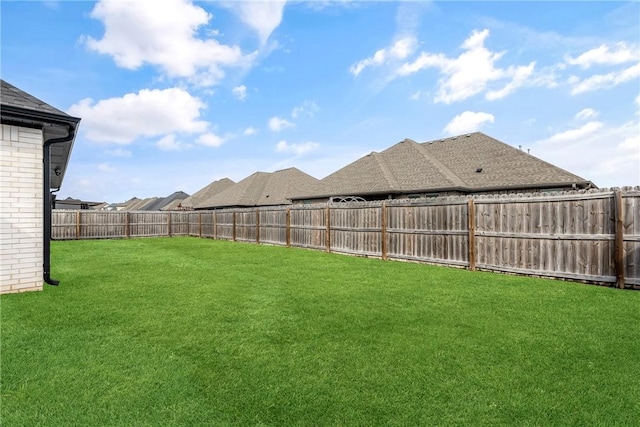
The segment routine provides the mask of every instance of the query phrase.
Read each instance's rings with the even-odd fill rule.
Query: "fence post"
[[[78,240],[80,236],[80,210],[76,211],[76,216],[75,214],[76,220],[75,239]]]
[[[624,215],[621,190],[616,188],[614,191],[614,205],[615,227],[614,258],[614,262],[616,273],[616,284],[618,288],[623,289],[625,280],[624,275],[625,271],[624,258],[624,232],[623,225]]]
[[[125,212],[125,234],[126,238],[130,238],[130,212],[126,211],[128,212]]]
[[[168,236],[171,237],[172,237],[171,226],[172,228],[171,219],[171,214],[169,211],[167,214]]]
[[[330,223],[331,219],[330,214],[330,206],[328,202],[325,213],[326,232],[325,239],[326,252],[331,252],[331,248],[330,229]]]
[[[383,201],[381,207],[382,211],[381,212],[381,257],[384,261],[388,259],[387,251],[388,253],[387,236],[387,208],[386,201]]]
[[[217,239],[217,215],[215,211],[212,212],[213,222],[213,239]]]
[[[199,237],[202,238],[202,212],[200,212],[198,213],[199,231]]]
[[[286,215],[285,219],[286,223],[286,247],[290,247],[291,245],[291,225],[290,210],[291,210],[288,206],[286,210]]]
[[[258,209],[256,209],[256,243],[259,244],[260,242],[260,213]]]
[[[236,241],[237,237],[236,226],[236,211],[233,211],[233,241]]]
[[[471,197],[468,201],[468,252],[469,270],[474,271],[476,270],[476,245],[475,241],[476,233],[475,208],[474,200]]]

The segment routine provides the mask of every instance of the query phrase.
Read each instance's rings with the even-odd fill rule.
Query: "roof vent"
[[[457,136],[456,136],[451,139],[455,140],[457,139]]]
[[[482,167],[478,167],[476,170],[476,173],[480,173],[484,170],[483,169]]]
[[[440,142],[444,142],[445,140],[446,139],[441,139]]]
[[[470,137],[472,135],[470,134],[466,134],[466,137]]]

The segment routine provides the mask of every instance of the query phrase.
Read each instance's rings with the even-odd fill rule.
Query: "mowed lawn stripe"
[[[1,296],[2,366],[2,423],[8,425],[477,425],[514,424],[535,425],[634,424],[640,415],[640,293],[573,283],[345,256],[306,250],[182,237],[145,239],[53,242],[52,276],[62,282],[39,293]]]

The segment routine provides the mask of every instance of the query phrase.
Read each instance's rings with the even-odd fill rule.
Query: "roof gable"
[[[223,179],[211,182],[210,184],[199,190],[189,197],[182,202],[182,206],[186,208],[193,208],[201,202],[206,200],[221,192],[235,184],[235,182],[228,178],[223,178]]]
[[[156,211],[160,210],[171,203],[176,200],[183,200],[190,196],[182,191],[177,191],[166,197],[162,198],[158,198],[154,203],[146,205],[143,209],[147,211]]]

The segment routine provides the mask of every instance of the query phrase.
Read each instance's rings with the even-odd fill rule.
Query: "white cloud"
[[[532,62],[527,66],[509,67],[506,72],[506,74],[512,77],[512,80],[499,90],[489,91],[486,94],[486,99],[491,101],[503,98],[510,94],[516,89],[526,83],[533,73],[536,62]]]
[[[211,17],[205,10],[188,0],[165,0],[107,1],[103,0],[97,3],[91,12],[90,16],[103,22],[105,29],[103,37],[98,40],[88,36],[82,38],[88,49],[104,54],[112,56],[118,66],[133,70],[147,64],[159,67],[169,77],[189,78],[192,82],[204,86],[210,86],[219,82],[225,76],[224,67],[249,66],[256,57],[257,52],[247,55],[243,54],[240,47],[224,45],[212,38],[204,39],[198,37],[198,30],[207,25]]]
[[[569,79],[569,83],[574,85],[570,93],[574,95],[582,93],[606,88],[610,88],[634,79],[640,77],[640,63],[619,71],[615,71],[605,74],[597,74],[581,80],[575,76],[571,76]]]
[[[292,118],[297,118],[303,114],[308,117],[313,117],[320,109],[314,101],[304,101],[303,104],[294,108],[291,113]]]
[[[286,1],[282,0],[274,0],[266,1],[241,1],[222,4],[228,7],[236,13],[243,22],[249,26],[258,34],[261,44],[266,43],[272,33],[281,23],[284,9]]]
[[[69,114],[82,118],[81,130],[85,132],[88,139],[99,142],[107,142],[121,144],[128,144],[140,137],[152,137],[176,132],[189,134],[205,132],[208,126],[207,122],[200,120],[200,111],[206,107],[200,99],[179,88],[171,88],[162,90],[155,90],[144,89],[136,93],[130,93],[118,98],[112,98],[101,100],[96,103],[91,99],[83,99],[69,108]]]
[[[461,101],[486,90],[488,83],[509,80],[502,89],[490,91],[485,95],[488,100],[503,98],[525,83],[532,74],[536,63],[532,62],[525,66],[511,66],[506,69],[496,68],[495,63],[502,58],[505,52],[493,52],[486,48],[484,43],[489,34],[489,29],[480,31],[474,30],[461,46],[464,51],[456,58],[450,58],[441,53],[437,54],[423,52],[412,62],[408,62],[400,66],[397,70],[397,75],[402,76],[413,74],[423,69],[432,67],[439,69],[442,76],[438,81],[438,89],[434,101],[449,104],[457,101]]]
[[[111,173],[116,172],[116,169],[113,167],[108,163],[102,163],[98,165],[97,169],[101,172]]]
[[[243,131],[243,135],[248,136],[254,135],[254,134],[258,133],[258,129],[252,127],[248,127]]]
[[[586,69],[590,68],[593,65],[615,65],[640,60],[640,47],[636,46],[630,46],[623,42],[618,42],[612,47],[604,44],[598,47],[585,52],[574,58],[570,56],[565,56],[565,62],[570,65],[576,65]]]
[[[297,155],[302,155],[314,150],[318,148],[319,144],[314,142],[294,143],[290,144],[283,140],[278,142],[276,146],[276,152],[293,153]]]
[[[350,71],[354,76],[358,76],[365,68],[382,65],[394,61],[404,60],[414,52],[417,46],[417,42],[414,36],[406,36],[396,41],[392,46],[376,51],[373,56],[363,59],[350,67]]]
[[[547,143],[563,143],[574,142],[592,135],[598,130],[603,127],[603,123],[598,121],[593,121],[588,123],[578,128],[569,130],[557,133],[548,138],[543,142]]]
[[[575,118],[578,120],[585,120],[597,117],[598,116],[598,112],[590,108],[585,108],[576,114]]]
[[[610,125],[597,121],[590,122],[578,128],[557,133],[546,139],[536,142],[532,153],[556,165],[593,182],[600,187],[605,187],[631,185],[640,185],[640,138],[638,134],[640,122],[636,119],[619,125]]]
[[[225,141],[225,139],[213,133],[209,132],[201,135],[197,138],[196,142],[201,145],[212,147],[216,148],[221,146]]]
[[[465,134],[477,131],[484,125],[488,123],[494,123],[495,118],[491,113],[466,111],[456,116],[446,125],[443,131],[448,134],[453,135]]]
[[[293,127],[295,126],[295,124],[290,122],[287,120],[283,118],[277,117],[272,117],[268,122],[269,129],[275,132],[278,132],[286,128]]]
[[[156,142],[156,147],[164,151],[181,151],[190,148],[189,144],[182,143],[176,140],[175,134],[170,134],[163,137]]]
[[[237,86],[232,89],[232,93],[240,100],[244,100],[246,97],[246,91],[247,89],[245,85],[239,85],[241,86]]]

